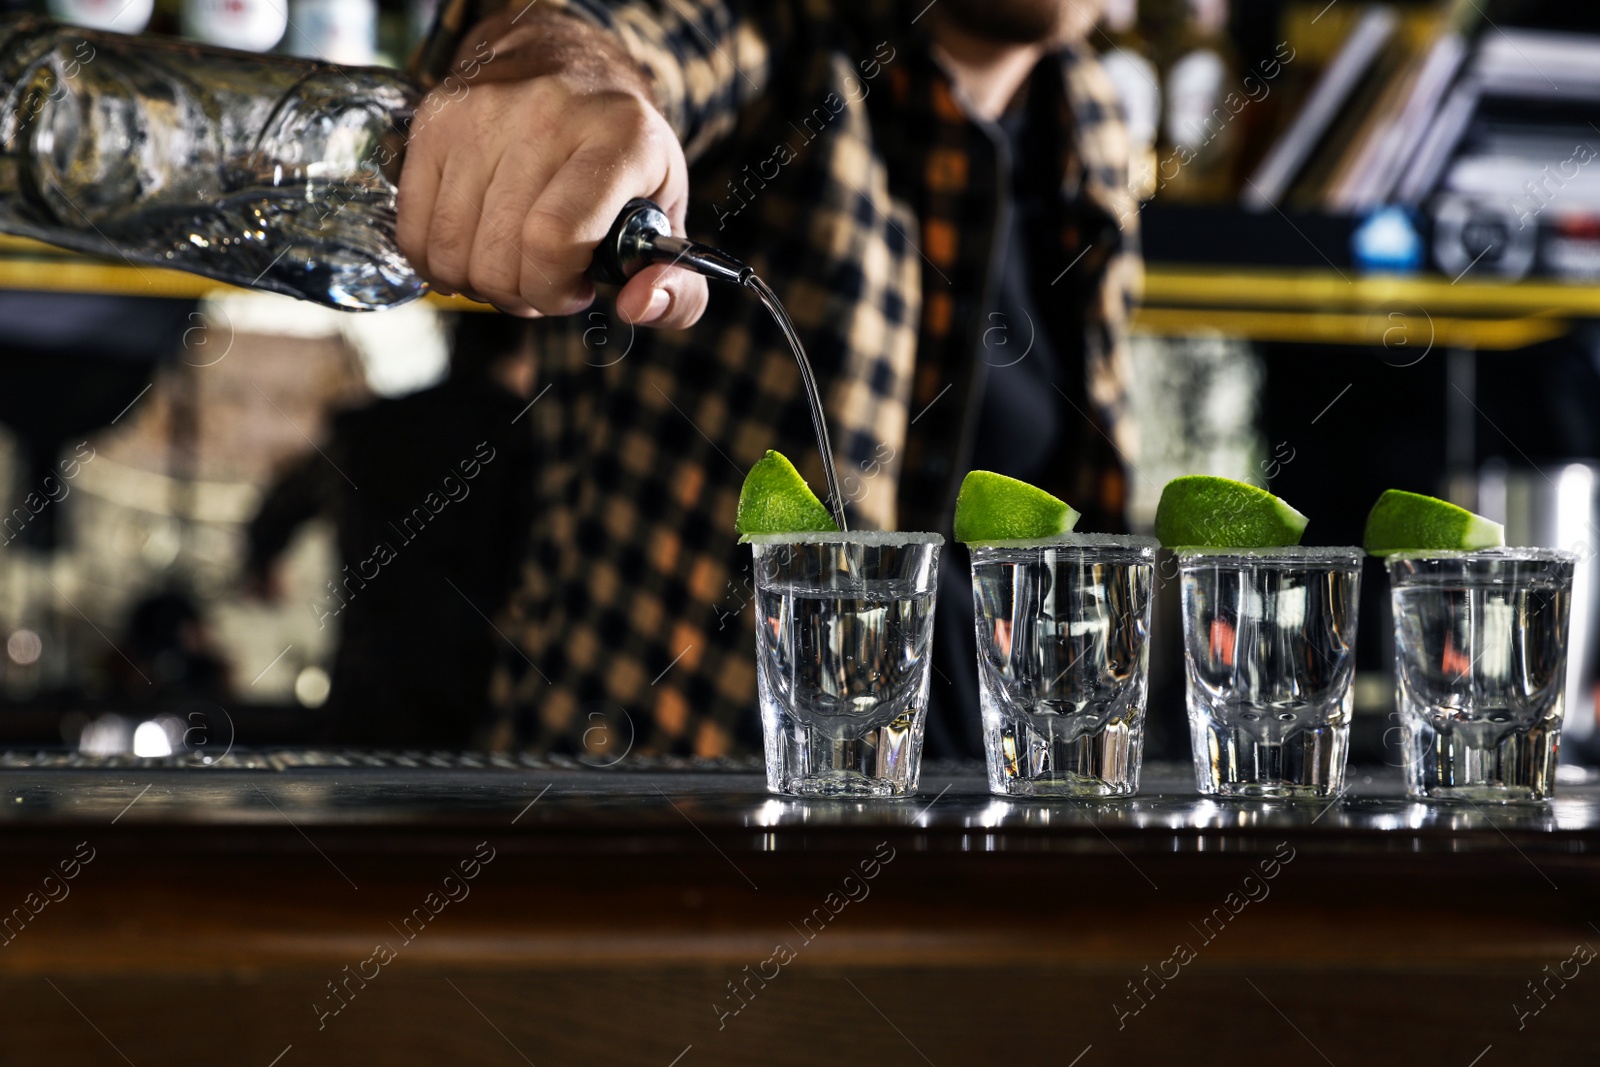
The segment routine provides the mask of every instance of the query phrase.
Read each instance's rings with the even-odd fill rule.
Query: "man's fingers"
[[[616,301],[617,314],[628,322],[662,328],[682,329],[692,325],[703,315],[709,300],[708,282],[704,277],[679,267],[657,264],[642,269],[619,291]]]
[[[458,152],[447,160],[441,173],[427,238],[429,274],[432,280],[455,291],[470,292],[473,288],[469,275],[475,237],[483,216],[483,199],[498,158]]]
[[[663,121],[632,109],[644,106],[629,98],[627,107],[607,107],[602,113],[609,121],[615,115],[616,125],[607,125],[605,137],[580,147],[570,156],[540,192],[528,214],[523,231],[523,249],[527,257],[522,276],[521,296],[530,304],[552,313],[579,309],[566,304],[572,294],[563,291],[562,280],[581,277],[591,264],[594,251],[629,200],[662,184],[670,167],[668,153],[659,150],[653,125]],[[586,284],[581,287],[591,296],[593,289]]]
[[[635,87],[596,87],[552,74],[521,83],[485,84],[472,98],[455,101],[458,112],[416,131],[401,181],[396,240],[421,275],[441,292],[457,292],[522,316],[574,314],[589,306],[595,293],[587,272],[597,247],[629,199],[644,194],[663,204],[680,233],[688,177],[680,145],[664,118]],[[706,281],[688,272],[657,270],[626,289],[620,307],[642,323],[682,327],[698,320],[707,302]]]
[[[525,253],[520,242],[524,222],[537,194],[560,164],[552,154],[518,142],[502,155],[484,197],[484,209],[478,222],[468,274],[473,291],[503,310],[526,317],[537,312],[522,296],[520,285]]]
[[[683,268],[664,263],[650,266],[642,270],[619,291],[616,304],[619,315],[635,324],[674,329],[685,328],[697,323],[709,303],[709,286],[706,277]],[[681,165],[670,165],[650,196],[670,217],[674,234],[683,236],[687,201],[687,179]]]
[[[438,157],[419,141],[409,149],[400,177],[397,196],[396,242],[402,253],[422,277],[429,277],[427,239],[430,226],[432,209],[437,199],[441,166]]]
[[[529,210],[521,226],[520,295],[523,301],[550,314],[569,314],[583,309],[592,301],[594,290],[586,274],[599,244],[628,200],[637,194],[638,185],[631,181],[619,184],[608,182],[597,186],[592,161],[576,155],[559,170]],[[588,200],[580,201],[573,194],[573,188],[586,179]],[[632,169],[614,163],[612,168]]]

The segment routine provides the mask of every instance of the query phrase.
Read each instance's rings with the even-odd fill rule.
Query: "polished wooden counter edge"
[[[352,851],[439,846],[482,831],[532,850],[597,853],[702,851],[708,841],[729,852],[796,851],[853,848],[869,836],[921,851],[1193,852],[1266,849],[1287,835],[1311,847],[1343,853],[1448,852],[1568,855],[1600,854],[1600,783],[1561,783],[1553,800],[1544,804],[1422,803],[1406,800],[1397,768],[1352,768],[1346,793],[1330,801],[1214,800],[1197,796],[1187,765],[1147,765],[1139,795],[1116,799],[1015,799],[990,795],[978,765],[942,764],[925,770],[918,796],[892,800],[800,799],[769,795],[762,775],[747,771],[556,767],[409,768],[333,767],[281,771],[148,768],[0,770],[0,847],[63,838],[90,827],[117,826],[120,836],[154,848],[303,848],[310,832],[320,847]]]

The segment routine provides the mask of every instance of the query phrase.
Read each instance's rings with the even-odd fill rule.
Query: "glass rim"
[[[1508,562],[1577,563],[1578,554],[1569,550],[1532,546],[1495,546],[1489,548],[1470,550],[1452,550],[1440,549],[1414,550],[1391,553],[1384,557],[1385,565],[1392,567],[1396,562],[1437,561],[1493,562],[1498,561]]]
[[[942,546],[945,538],[939,533],[862,530],[858,531],[807,531],[780,533],[744,534],[738,541],[758,547],[768,547],[776,545],[855,545],[874,547],[904,547],[914,545]]]
[[[1157,549],[1161,546],[1156,538],[1140,535],[1092,533],[1066,533],[1038,538],[990,540],[966,543],[969,550],[975,554],[982,551],[1012,551],[1038,549],[1108,548],[1130,550]]]
[[[1238,560],[1254,559],[1275,560],[1302,560],[1308,562],[1347,562],[1358,563],[1367,555],[1360,546],[1314,546],[1294,545],[1290,546],[1251,547],[1244,548],[1183,546],[1173,550],[1180,563],[1209,559]]]

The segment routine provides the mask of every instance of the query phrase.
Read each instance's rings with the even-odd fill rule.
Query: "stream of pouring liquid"
[[[822,460],[828,491],[827,503],[841,532],[848,531],[824,410],[812,368],[805,354],[803,347],[791,321],[771,288],[752,272],[742,278],[742,284],[756,294],[777,323],[789,343],[799,368]]]

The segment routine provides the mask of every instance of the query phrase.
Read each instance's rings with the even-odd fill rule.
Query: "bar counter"
[[[1187,766],[1147,765],[1140,795],[1125,800],[1035,801],[990,797],[979,765],[925,766],[920,796],[900,801],[800,801],[767,795],[758,764],[628,759],[606,769],[550,759],[296,753],[232,754],[211,766],[43,755],[0,757],[0,1064],[575,1064],[986,1064],[1021,1059],[1066,1065],[1227,1062],[1496,1064],[1595,1062],[1600,966],[1600,781],[1565,781],[1547,806],[1422,805],[1405,800],[1397,768],[1352,768],[1350,790],[1332,803],[1214,802],[1196,796]]]

